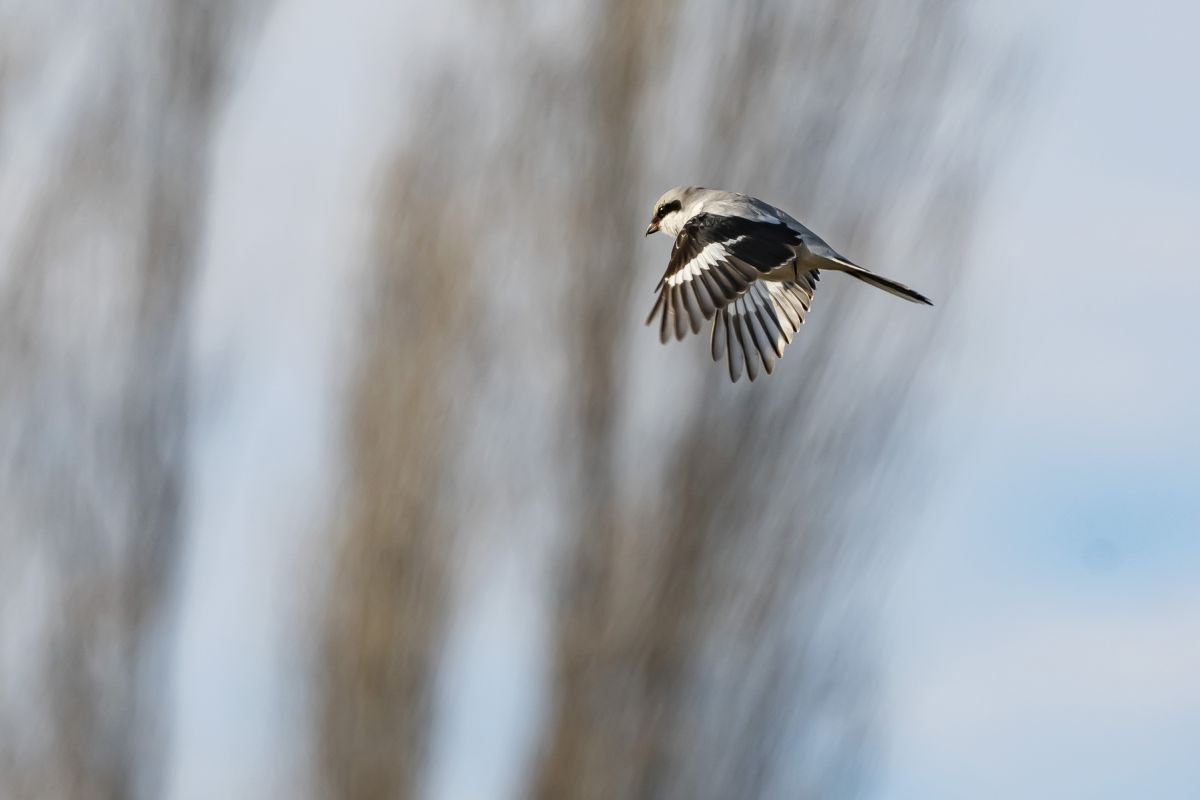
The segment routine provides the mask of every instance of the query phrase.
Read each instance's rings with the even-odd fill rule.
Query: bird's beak
[[[658,223],[652,222],[647,228],[644,235],[648,236],[659,231],[659,227]]]

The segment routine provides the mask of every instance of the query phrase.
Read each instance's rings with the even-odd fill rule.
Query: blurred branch
[[[320,747],[327,794],[336,798],[405,798],[416,793],[429,727],[432,677],[446,616],[448,555],[455,541],[455,523],[443,486],[448,477],[455,388],[448,365],[463,357],[464,340],[452,333],[461,330],[475,314],[470,286],[472,255],[453,227],[454,194],[444,177],[454,166],[432,157],[441,127],[434,122],[424,145],[409,147],[390,169],[377,213],[376,258],[350,415],[348,498],[326,630],[321,698]]]

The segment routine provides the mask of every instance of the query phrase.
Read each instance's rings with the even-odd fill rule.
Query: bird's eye
[[[654,218],[656,222],[658,221],[668,214],[681,209],[681,204],[679,200],[675,200],[661,204],[656,210]]]

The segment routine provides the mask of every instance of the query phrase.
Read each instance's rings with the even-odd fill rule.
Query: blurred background
[[[1196,212],[1200,209],[1197,8],[1184,0],[1032,2],[833,0],[599,0],[414,3],[301,0],[0,1],[0,798],[1103,798],[1200,796],[1200,394]],[[664,348],[643,324],[671,242],[642,236],[656,196],[677,183],[745,190],[788,209],[853,258],[928,293],[938,305],[921,309],[828,274],[811,318],[772,378],[732,386],[700,336]]]

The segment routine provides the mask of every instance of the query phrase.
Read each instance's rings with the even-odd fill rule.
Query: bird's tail
[[[825,248],[810,248],[809,252],[821,262],[821,268],[840,271],[868,284],[908,301],[933,306],[932,301],[922,294],[898,282],[877,274],[842,257],[830,249],[826,252],[820,252]]]
[[[856,267],[852,269],[843,269],[843,271],[861,281],[908,301],[933,306],[932,300],[917,291],[898,282],[879,275],[860,267]]]

